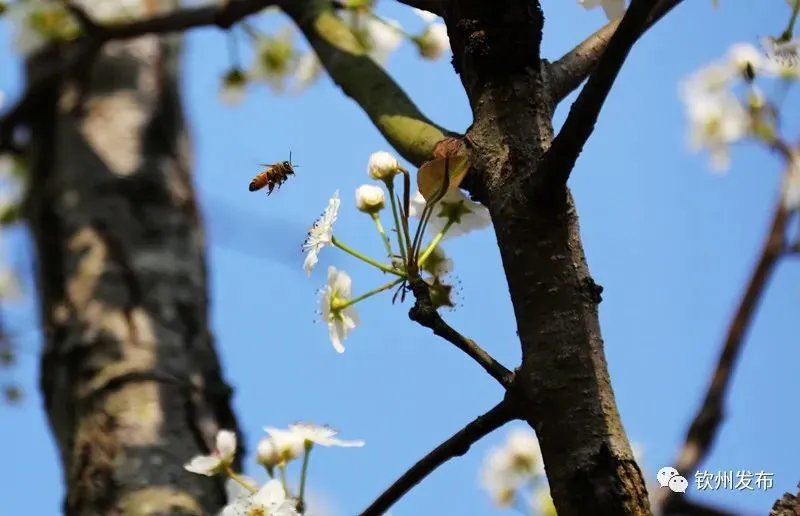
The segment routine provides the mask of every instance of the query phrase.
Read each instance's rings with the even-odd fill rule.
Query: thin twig
[[[653,9],[653,0],[633,0],[584,87],[571,107],[566,120],[543,158],[543,182],[549,185],[560,185],[565,184],[585,144],[593,130],[604,103],[628,54],[645,30],[649,16]]]
[[[409,491],[439,467],[449,460],[466,454],[472,445],[490,433],[516,418],[508,403],[504,400],[485,413],[468,424],[438,446],[410,468],[372,503],[360,516],[380,516]]]
[[[783,252],[788,213],[781,195],[776,202],[771,225],[763,245],[761,253],[733,318],[728,328],[724,343],[704,399],[690,426],[675,466],[682,476],[686,476],[696,469],[709,452],[724,416],[724,400],[738,358],[742,349],[748,329],[754,317],[756,309],[765,291],[770,276]],[[673,496],[671,492],[665,492],[661,501],[665,509],[671,506]]]
[[[620,21],[616,20],[610,22],[596,32],[589,36],[555,62],[550,65],[551,91],[554,100],[558,102],[575,90],[589,75],[594,69],[599,59],[608,46],[610,39],[619,25]],[[661,0],[650,15],[645,28],[643,32],[651,28],[682,1],[680,0]]]
[[[505,388],[509,387],[513,379],[513,373],[495,359],[474,341],[462,335],[446,323],[433,306],[427,284],[420,278],[410,281],[410,286],[416,299],[414,306],[409,311],[409,318],[414,321],[432,330],[434,334],[446,340],[468,355]]]
[[[93,36],[103,29],[86,13],[86,11],[81,7],[68,0],[61,0],[65,8],[77,21],[84,35]]]

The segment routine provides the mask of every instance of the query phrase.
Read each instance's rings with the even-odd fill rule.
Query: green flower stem
[[[390,260],[392,257],[392,249],[390,240],[386,234],[381,222],[379,213],[376,212],[371,214],[373,220],[380,235],[382,239],[389,258]]]
[[[279,464],[280,480],[284,488],[287,497],[291,498],[291,492],[289,488],[286,476],[286,462],[281,462],[283,463]]]
[[[334,302],[331,307],[331,311],[339,312],[344,309],[379,293],[390,289],[406,280],[405,276],[404,276],[391,282],[385,284],[356,297],[343,302]]]
[[[397,235],[399,249],[400,249],[401,256],[404,266],[407,262],[407,258],[405,245],[403,237],[402,229],[398,212],[396,197],[394,193],[394,183],[393,178],[391,180],[387,180],[386,183],[387,188],[391,201],[391,205],[393,217]]]
[[[431,211],[431,208],[427,202],[420,216],[420,221],[417,226],[411,248],[412,248],[412,256],[418,256],[418,251],[421,245],[422,237],[425,225],[426,225],[426,220],[429,216],[429,212]]]
[[[298,510],[302,515],[305,511],[305,503],[304,498],[310,453],[313,447],[313,443],[306,442],[305,447],[305,451],[302,464],[298,498]]]
[[[243,477],[235,472],[228,466],[226,473],[231,479],[235,481],[241,485],[251,493],[256,493],[258,489],[254,486]]]
[[[421,268],[428,258],[433,252],[437,245],[439,244],[446,233],[452,226],[456,220],[450,219],[443,228],[434,238],[420,257],[418,263]]]
[[[371,9],[367,11],[372,18],[381,23],[392,30],[409,39],[414,40],[416,36],[406,31],[401,27],[394,25],[384,18],[378,15]]]
[[[780,39],[784,42],[792,41],[794,26],[797,20],[798,16],[800,12],[800,0],[795,0],[792,6],[792,13],[788,25],[786,29],[782,34]]]
[[[335,246],[349,254],[377,268],[381,271],[401,276],[404,276],[404,274],[371,258],[370,258],[338,241],[335,237],[331,237],[331,243]]]

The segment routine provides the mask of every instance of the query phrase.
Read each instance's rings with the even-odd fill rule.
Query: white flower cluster
[[[480,474],[481,485],[489,494],[496,504],[503,507],[525,506],[535,514],[543,516],[555,516],[555,512],[546,481],[538,439],[530,429],[516,428],[510,431],[502,444],[490,450]]]
[[[778,43],[774,39],[766,38],[761,49],[747,43],[739,43],[732,46],[723,60],[709,64],[691,75],[680,86],[680,94],[685,104],[689,127],[689,146],[695,150],[707,150],[710,154],[712,170],[723,171],[730,167],[730,146],[746,138],[759,140],[782,153],[788,165],[784,183],[784,200],[791,209],[800,208],[800,180],[797,161],[798,149],[793,149],[786,144],[779,133],[779,115],[777,106],[772,102],[757,83],[759,79],[795,81],[800,77],[800,62],[797,58],[797,42]]]
[[[395,295],[404,294],[407,283],[412,279],[411,274],[426,274],[422,279],[428,284],[431,301],[434,307],[454,306],[451,297],[451,286],[442,279],[453,270],[453,264],[438,244],[444,239],[465,234],[473,230],[484,228],[491,224],[489,213],[485,207],[467,198],[461,190],[455,187],[448,190],[430,207],[420,192],[408,196],[408,206],[398,205],[394,182],[397,175],[409,175],[394,155],[380,150],[369,157],[367,168],[368,176],[378,183],[359,186],[355,193],[355,207],[372,218],[385,247],[388,263],[381,263],[345,245],[334,236],[334,227],[341,204],[338,191],[330,198],[326,209],[313,225],[302,247],[306,254],[303,266],[309,276],[318,261],[321,250],[328,246],[334,246],[385,273],[393,275],[396,279],[357,297],[352,297],[352,280],[349,274],[332,266],[328,268],[328,280],[320,295],[320,313],[329,330],[330,339],[335,350],[340,353],[344,352],[344,340],[360,322],[354,304],[396,286],[398,290]],[[397,240],[395,249],[379,215],[387,205],[391,206]],[[413,236],[409,229],[409,217],[420,219]],[[431,233],[432,241],[423,247],[422,240],[424,231]]]
[[[509,431],[501,445],[490,449],[480,473],[479,481],[484,490],[489,494],[495,504],[501,507],[515,508],[526,514],[537,516],[558,516],[550,493],[538,440],[531,428],[518,427]],[[642,468],[642,451],[640,446],[632,444],[633,457]],[[657,492],[657,489],[647,489],[651,493]],[[644,478],[650,477],[643,471]]]
[[[269,427],[264,428],[268,435],[258,444],[256,461],[265,468],[270,480],[259,488],[254,481],[235,472],[232,466],[236,454],[237,444],[236,434],[228,430],[220,430],[216,437],[215,449],[208,455],[196,456],[183,466],[187,471],[206,476],[225,475],[229,477],[226,486],[228,503],[221,512],[221,516],[298,516],[305,512],[305,490],[310,452],[315,445],[326,447],[360,447],[364,445],[364,441],[347,441],[336,438],[337,432],[327,427],[304,423],[291,425],[286,430]],[[302,457],[303,461],[298,496],[293,497],[286,480],[286,468],[289,463]],[[276,467],[281,472],[278,479],[275,474]]]
[[[248,72],[235,67],[223,75],[221,95],[223,102],[230,105],[237,103],[244,97],[248,83],[263,81],[275,92],[283,92],[287,81],[292,83],[292,91],[299,92],[310,86],[322,75],[323,67],[314,51],[299,52],[293,43],[294,35],[293,29],[286,27],[274,35],[252,34],[257,43],[253,66]],[[437,20],[437,15],[414,8],[415,13],[423,20],[425,26],[418,36],[406,32],[397,21],[377,15],[370,6],[359,0],[350,5],[346,2],[342,20],[352,32],[358,45],[370,57],[378,64],[385,65],[390,56],[406,38],[417,46],[420,54],[424,59],[438,60],[450,47],[445,24]]]

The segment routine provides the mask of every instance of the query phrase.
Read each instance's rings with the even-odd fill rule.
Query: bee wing
[[[235,251],[274,263],[284,265],[299,274],[302,273],[303,255],[300,248],[311,226],[310,222],[273,215],[268,215],[250,210],[240,208],[219,199],[200,194],[209,245]],[[332,265],[336,264],[331,258],[336,259],[336,254],[332,253],[327,257]]]

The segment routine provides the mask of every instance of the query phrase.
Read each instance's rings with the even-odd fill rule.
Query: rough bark
[[[41,363],[41,386],[48,418],[61,456],[67,491],[64,515],[212,515],[225,501],[222,481],[185,472],[181,465],[197,453],[208,453],[218,428],[238,429],[230,405],[231,390],[224,381],[208,327],[208,302],[204,239],[190,174],[189,145],[178,88],[179,39],[150,36],[106,45],[95,62],[73,81],[53,85],[41,98],[31,121],[31,186],[25,208],[35,240],[44,348]],[[29,82],[64,56],[39,54],[26,62]]]
[[[453,63],[469,96],[475,122],[467,134],[473,176],[468,183],[474,195],[490,208],[516,318],[523,358],[508,395],[515,403],[520,415],[537,431],[553,498],[560,516],[611,515],[646,515],[651,513],[645,485],[624,432],[609,379],[598,318],[601,288],[592,281],[583,251],[575,206],[566,186],[553,187],[551,182],[541,181],[540,159],[552,140],[553,100],[539,55],[543,18],[538,2],[507,0],[490,3],[480,0],[450,0],[444,12],[454,53]]]

